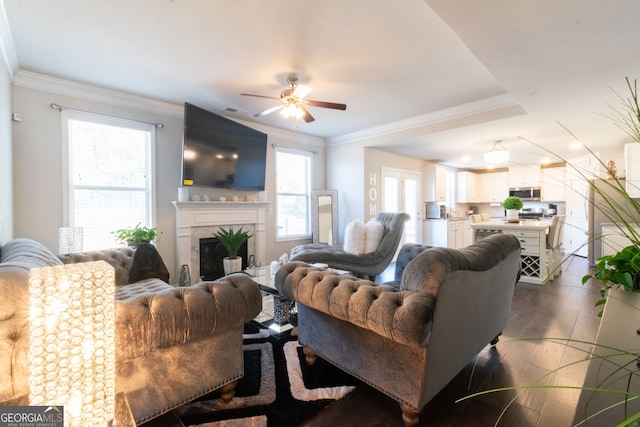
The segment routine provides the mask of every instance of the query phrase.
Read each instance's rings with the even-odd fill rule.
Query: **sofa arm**
[[[116,301],[116,347],[118,360],[133,358],[147,354],[156,349],[168,347],[226,332],[238,328],[255,317],[261,311],[262,297],[257,284],[248,275],[236,274],[210,282],[202,282],[189,287],[174,287],[164,284],[167,288],[157,292],[149,292],[148,289],[155,280],[157,285],[163,284],[158,279],[150,279],[127,286],[128,290],[140,286],[140,295],[124,300]]]
[[[423,292],[399,290],[391,286],[380,285],[348,275],[343,275],[313,267],[301,262],[291,262],[280,268],[276,275],[275,282],[277,288],[280,292],[304,305],[336,318],[369,330],[399,343],[416,346],[427,346],[435,304],[435,298]]]
[[[135,253],[135,249],[131,247],[118,247],[109,249],[83,252],[66,254],[59,254],[58,258],[65,264],[96,261],[102,260],[114,267],[115,273],[115,282],[116,286],[121,286],[129,283],[129,272],[132,266]]]

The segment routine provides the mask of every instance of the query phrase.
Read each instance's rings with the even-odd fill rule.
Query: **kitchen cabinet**
[[[456,172],[456,203],[475,203],[479,202],[478,191],[478,184],[477,175],[473,172]]]
[[[485,237],[489,234],[500,232],[507,234],[511,234],[517,237],[521,246],[521,277],[519,281],[543,285],[548,281],[549,277],[548,261],[546,247],[546,237],[550,223],[546,223],[541,221],[533,221],[535,222],[513,223],[496,222],[490,223],[476,223],[471,225],[478,239]]]
[[[424,245],[436,247],[447,247],[447,229],[448,221],[441,219],[434,219],[432,220],[425,220],[423,228],[423,237],[422,241]]]
[[[471,221],[467,218],[462,219],[442,220],[428,220],[424,221],[424,227],[423,244],[436,247],[445,247],[459,249],[470,245],[473,241],[473,231],[471,227]]]
[[[556,167],[552,168],[541,168],[541,201],[548,202],[561,202],[566,200],[565,191],[566,186],[565,183],[565,167]]]
[[[504,171],[502,172],[498,172],[479,174],[477,175],[478,179],[478,196],[479,202],[486,203],[502,203],[509,193],[508,178],[508,172]]]
[[[433,164],[424,167],[423,174],[424,178],[425,198],[425,202],[442,202],[446,201],[447,185],[447,168],[441,165]]]
[[[510,188],[535,187],[540,187],[540,169],[539,165],[526,165],[522,166],[517,166],[509,167],[508,178],[509,186]]]
[[[625,165],[626,173],[626,192],[633,198],[640,198],[640,143],[629,143],[624,146]]]

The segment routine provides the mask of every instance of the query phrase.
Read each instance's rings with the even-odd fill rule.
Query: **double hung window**
[[[311,198],[311,159],[312,153],[281,148],[277,148],[275,153],[276,157],[276,184],[277,240],[288,240],[309,238],[311,234],[310,202]]]
[[[154,214],[153,161],[155,134],[155,127],[151,124],[63,109],[63,137],[65,141],[66,188],[65,195],[67,210],[64,215],[70,227],[83,227],[83,250],[103,249],[115,246],[113,231],[140,225],[153,226]]]

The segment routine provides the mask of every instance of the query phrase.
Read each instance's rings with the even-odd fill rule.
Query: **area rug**
[[[192,427],[225,427],[248,426],[252,427],[297,426],[313,417],[324,408],[352,391],[359,381],[319,358],[314,366],[308,366],[294,330],[292,335],[281,337],[273,336],[257,328],[244,334],[244,349],[245,377],[239,381],[234,398],[229,403],[224,403],[217,392],[209,394],[174,411],[174,415],[179,418],[184,425]]]

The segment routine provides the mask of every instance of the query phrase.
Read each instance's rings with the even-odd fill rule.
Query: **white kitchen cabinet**
[[[471,221],[469,220],[464,220],[466,221],[462,221],[461,227],[462,241],[462,246],[460,247],[466,247],[472,244],[474,240],[474,231],[471,226]]]
[[[447,247],[447,229],[448,221],[446,220],[434,219],[432,220],[425,220],[423,224],[423,237],[422,241],[424,245],[436,247]]]
[[[465,171],[456,173],[456,203],[479,203],[477,174]]]
[[[626,192],[633,198],[640,198],[640,143],[629,143],[624,146],[625,165],[626,173]]]
[[[470,219],[457,219],[448,221],[447,232],[447,247],[455,249],[459,249],[468,246],[473,241],[473,232],[470,226]]]
[[[424,221],[424,227],[423,244],[436,247],[445,247],[457,249],[469,246],[473,240],[473,231],[470,225],[472,221],[466,219],[444,220],[428,220]]]
[[[509,188],[536,187],[540,187],[540,169],[539,165],[525,165],[523,166],[515,166],[509,167],[508,177],[509,181]]]
[[[565,176],[565,167],[543,168],[541,170],[541,201],[548,202],[561,202],[566,200],[565,189],[566,191]]]
[[[498,172],[479,174],[477,175],[478,179],[478,201],[482,203],[502,203],[509,193],[508,172],[504,171],[505,172]]]
[[[447,168],[441,165],[433,164],[424,167],[423,175],[424,177],[425,199],[426,202],[442,202],[446,201],[446,196],[447,172]]]

